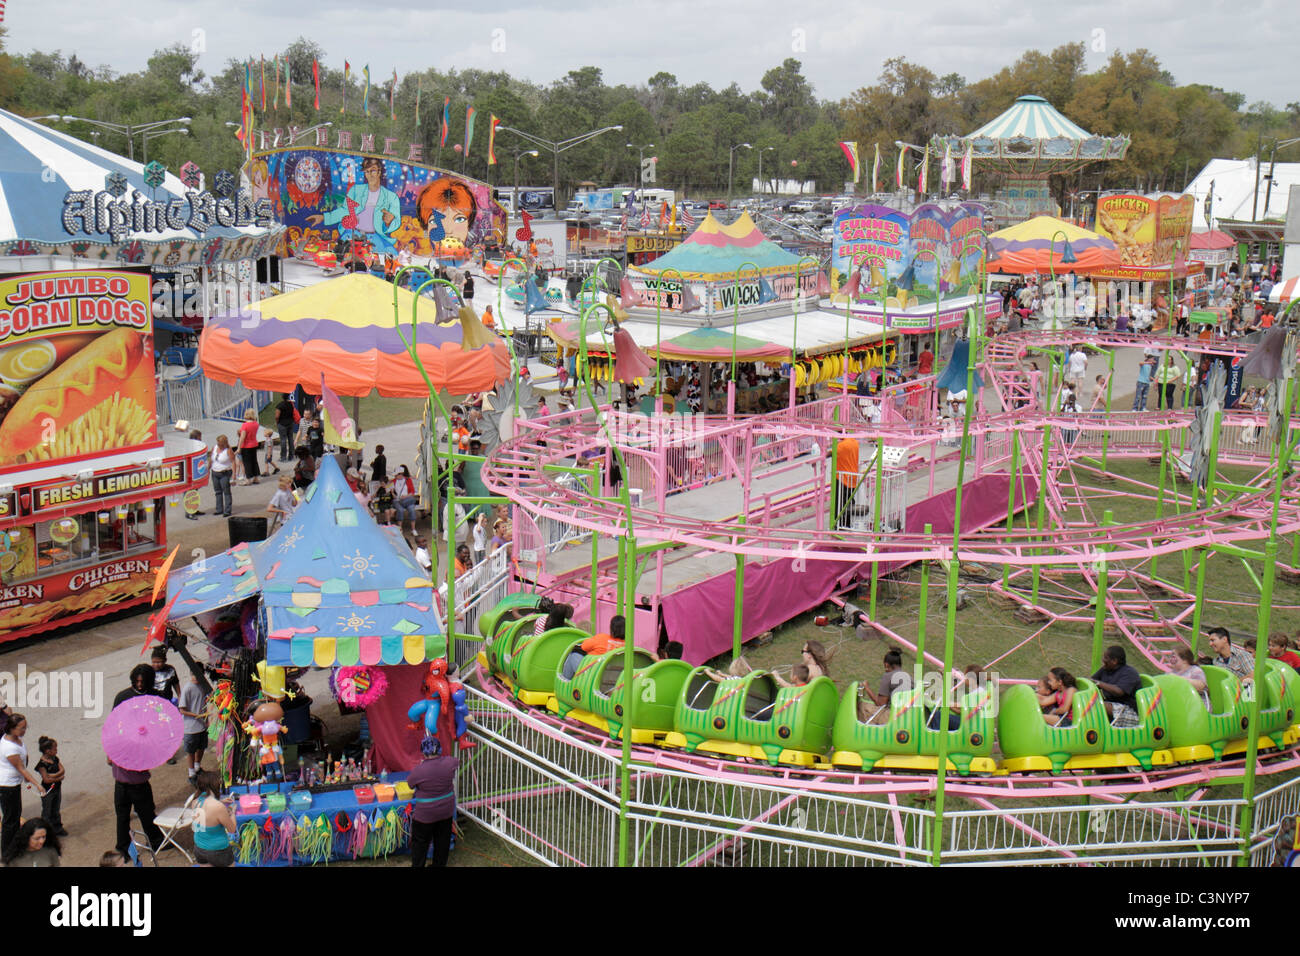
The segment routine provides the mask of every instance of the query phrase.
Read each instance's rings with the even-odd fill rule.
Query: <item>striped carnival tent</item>
[[[800,261],[799,257],[775,244],[762,233],[746,211],[731,225],[723,225],[710,213],[689,237],[669,252],[647,264],[631,269],[631,274],[661,275],[669,269],[677,270],[685,279],[714,280],[731,279],[742,264],[752,263],[764,274],[792,271]]]
[[[1270,292],[1268,299],[1269,303],[1286,306],[1300,297],[1300,277],[1292,277],[1275,284]]]
[[[251,224],[252,203],[242,198],[245,225],[221,225],[217,222],[218,198],[203,193],[195,204],[189,200],[194,191],[159,164],[142,165],[26,118],[0,110],[0,256],[87,260],[100,267],[106,264],[172,265],[255,258],[275,253],[284,229],[265,215],[261,225]],[[221,198],[221,218],[238,221],[235,215],[237,174],[227,173],[223,179],[231,185],[228,197]],[[151,187],[145,176],[159,184]]]
[[[1128,136],[1103,137],[1090,133],[1068,119],[1041,96],[1027,95],[1018,98],[1008,110],[966,136],[936,136],[933,142],[940,155],[947,147],[960,156],[969,146],[973,160],[994,163],[998,168],[1024,175],[1049,171],[1055,173],[1065,172],[1094,161],[1123,159],[1131,142]]]

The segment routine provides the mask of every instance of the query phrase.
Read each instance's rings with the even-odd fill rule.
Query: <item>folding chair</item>
[[[196,804],[200,795],[197,791],[190,795],[181,807],[174,806],[166,808],[154,818],[154,823],[163,831],[164,839],[153,853],[155,865],[157,854],[171,846],[180,851],[192,866],[195,861],[191,854],[175,840],[182,831],[190,828],[199,811]]]

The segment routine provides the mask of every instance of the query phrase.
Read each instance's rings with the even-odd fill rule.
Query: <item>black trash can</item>
[[[230,548],[245,542],[257,542],[266,540],[268,533],[268,518],[264,515],[233,515],[228,518],[228,525]]]

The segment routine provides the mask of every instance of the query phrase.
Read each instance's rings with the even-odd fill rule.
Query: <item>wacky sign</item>
[[[405,251],[417,258],[435,258],[454,265],[469,259],[475,248],[492,240],[504,245],[508,214],[492,197],[489,185],[437,168],[374,155],[309,148],[291,148],[255,155],[248,171],[255,199],[267,198],[277,219],[288,227],[289,245],[300,258],[342,255],[344,243],[349,254],[393,256]]]
[[[22,274],[0,278],[0,469],[141,447],[158,441],[155,405],[153,348],[148,273],[119,271],[83,271]]]
[[[853,298],[883,299],[889,308],[902,308],[973,293],[977,288],[979,266],[985,241],[984,210],[979,204],[965,203],[949,210],[932,203],[919,206],[910,216],[885,206],[866,204],[844,208],[835,216],[832,255],[832,286],[837,293],[847,285]]]

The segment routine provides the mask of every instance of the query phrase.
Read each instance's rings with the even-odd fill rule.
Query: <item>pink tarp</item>
[[[423,729],[409,730],[407,713],[412,704],[422,697],[421,686],[428,669],[428,664],[385,666],[381,668],[388,680],[388,689],[385,695],[365,709],[373,744],[373,754],[376,769],[394,771],[408,771],[421,761],[420,746],[423,736]]]
[[[805,561],[803,571],[793,572],[791,559],[782,559],[763,565],[745,567],[742,643],[826,601],[859,580],[870,578],[870,565],[849,553],[843,561]],[[669,640],[683,643],[683,659],[697,665],[731,649],[735,579],[732,571],[663,597],[663,616]],[[962,527],[968,534],[1006,518],[1009,474],[992,474],[967,482],[963,496]],[[956,493],[954,488],[907,508],[906,532],[921,533],[928,522],[936,535],[953,531]],[[1013,510],[1020,511],[1038,490],[1034,478],[1022,475]],[[880,562],[881,573],[898,569],[900,562]]]

